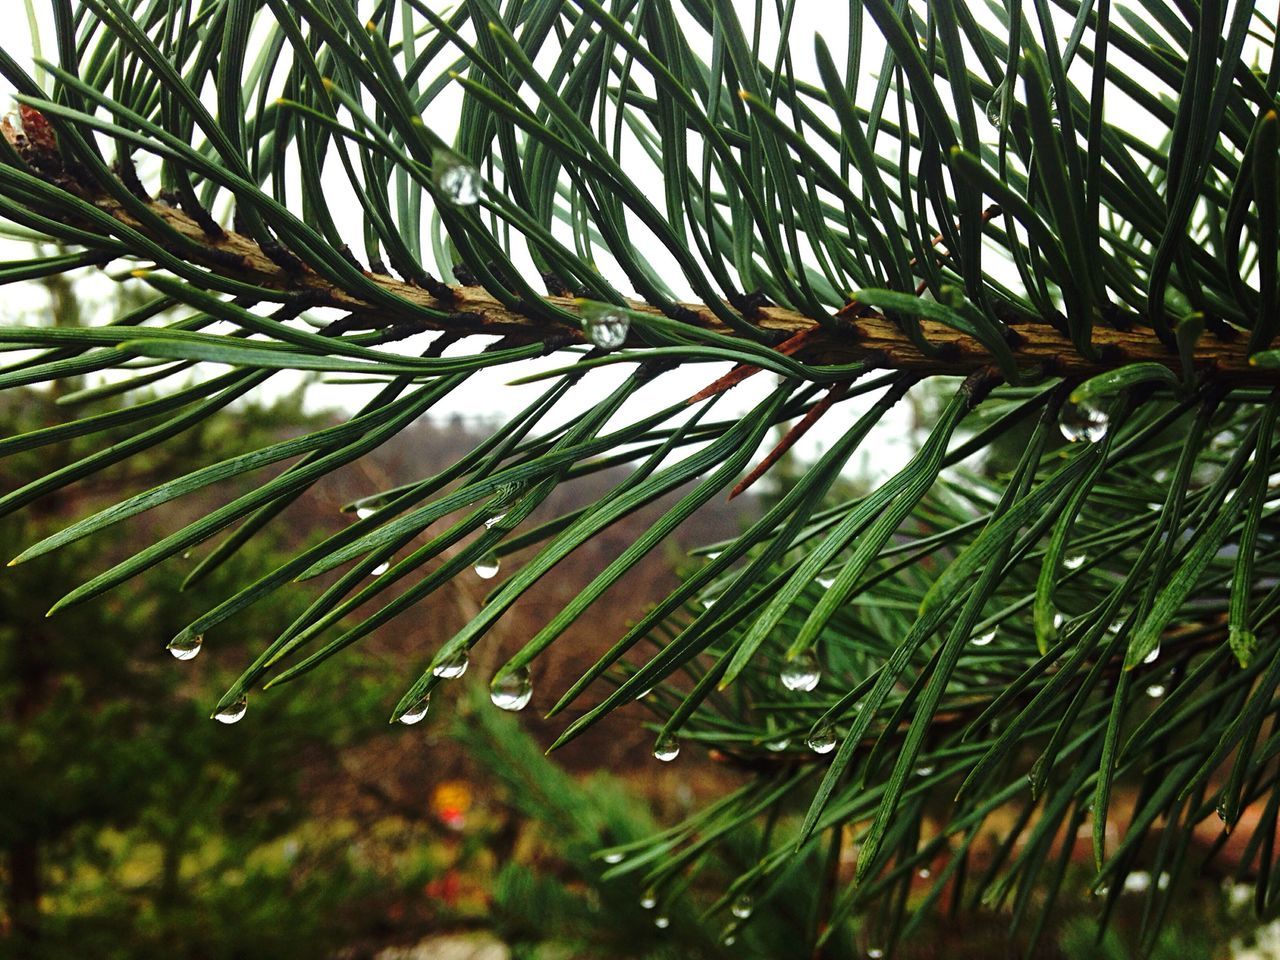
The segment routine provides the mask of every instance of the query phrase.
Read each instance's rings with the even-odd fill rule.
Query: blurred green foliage
[[[250,704],[251,727],[210,721],[209,710],[256,639],[279,632],[300,610],[286,600],[253,609],[220,633],[193,662],[177,662],[164,647],[191,604],[215,600],[230,584],[279,561],[281,531],[267,531],[186,593],[179,586],[195,559],[166,564],[100,603],[84,605],[51,621],[43,615],[66,584],[113,560],[107,540],[83,541],[0,574],[0,878],[7,894],[0,920],[0,958],[135,960],[174,956],[204,960],[373,955],[388,944],[412,942],[434,932],[487,929],[510,945],[515,956],[715,956],[715,941],[684,897],[666,906],[673,927],[659,931],[632,882],[604,882],[600,848],[653,830],[642,801],[619,780],[601,774],[581,785],[551,762],[514,718],[490,708],[481,685],[455,684],[421,728],[387,730],[384,720],[397,692],[395,675],[369,657],[351,657],[347,671],[325,671]],[[212,419],[90,484],[56,492],[0,526],[0,556],[13,556],[25,544],[91,509],[119,486],[136,486],[173,463],[209,462],[309,425],[295,399],[271,407],[247,406]],[[431,727],[447,727],[466,755],[476,809],[460,830],[441,823],[426,801],[407,809],[383,796],[370,805],[325,796],[344,750],[369,748],[372,738],[414,737],[426,751],[439,736]],[[12,488],[31,475],[33,457],[66,463],[117,440],[109,433],[0,460],[0,486]],[[0,416],[14,433],[57,421],[55,396],[34,393],[10,399]],[[321,537],[323,523],[304,506],[293,535]],[[178,520],[163,509],[134,523],[163,525]],[[426,777],[417,794],[428,797],[434,784]]]
[[[99,544],[78,543],[67,551],[4,571],[0,587],[0,842],[5,857],[9,936],[0,939],[0,952],[18,957],[279,957],[335,941],[354,921],[336,907],[357,901],[366,882],[341,845],[320,843],[301,852],[289,838],[311,815],[297,794],[308,771],[298,758],[323,754],[377,729],[378,692],[359,669],[262,704],[270,736],[253,736],[208,720],[209,707],[230,677],[209,653],[191,663],[177,663],[164,648],[169,625],[178,621],[190,597],[178,592],[179,571],[168,568],[138,582],[109,603],[87,607],[55,621],[43,617],[62,586],[110,559]],[[208,457],[299,425],[299,409],[291,402],[275,408],[248,408],[226,421],[210,420],[170,447],[127,466],[134,480],[170,457]],[[94,492],[80,488],[48,497],[34,510],[0,524],[0,553],[11,557],[26,541],[86,510]],[[193,590],[215,597],[228,581],[267,561],[275,546],[266,538]],[[50,397],[32,394],[10,402],[3,416],[11,430],[53,421]],[[255,612],[242,629],[274,632],[298,612],[278,603]],[[44,449],[0,461],[0,485],[10,488],[30,471],[29,458],[51,456]],[[58,449],[56,455],[68,459],[110,441],[109,435]]]

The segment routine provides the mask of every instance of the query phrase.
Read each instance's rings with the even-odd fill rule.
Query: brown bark
[[[213,250],[205,266],[236,279],[308,297],[316,303],[378,318],[377,327],[397,319],[455,333],[509,335],[539,338],[554,332],[579,340],[583,337],[577,327],[549,328],[504,305],[480,287],[452,287],[453,300],[444,299],[423,288],[380,274],[369,275],[383,290],[405,302],[403,318],[389,317],[387,308],[355,296],[308,269],[289,270],[274,263],[250,237],[229,231],[220,238],[212,238],[185,212],[158,202],[151,207],[172,229]],[[871,356],[886,368],[912,370],[926,374],[964,375],[993,365],[991,352],[975,340],[937,321],[919,320],[925,339],[942,350],[932,357],[921,352],[892,321],[875,313],[843,320],[838,328],[822,332],[815,320],[780,306],[756,306],[752,319],[761,327],[788,338],[809,330],[812,338],[803,353],[808,362],[843,362]],[[1103,326],[1095,327],[1092,340],[1100,358],[1092,362],[1080,356],[1068,339],[1048,324],[1018,324],[1012,350],[1021,365],[1043,367],[1047,373],[1069,377],[1089,377],[1132,362],[1153,361],[1180,373],[1180,360],[1147,329],[1120,330]],[[1208,376],[1240,385],[1280,385],[1280,371],[1249,365],[1245,336],[1229,340],[1206,334],[1196,346],[1194,366]],[[733,334],[705,304],[687,303],[688,319],[713,332]],[[116,201],[101,199],[97,205],[127,225],[143,229]],[[571,313],[578,312],[574,297],[549,295],[545,301]],[[423,319],[415,307],[451,311],[448,319],[438,322]],[[634,301],[633,310],[659,315],[657,307]]]

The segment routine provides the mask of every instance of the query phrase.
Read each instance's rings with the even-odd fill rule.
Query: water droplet
[[[747,894],[743,894],[736,899],[731,906],[731,912],[733,916],[739,919],[746,919],[750,917],[754,908],[753,898]]]
[[[502,522],[508,516],[511,507],[524,491],[527,485],[524,481],[509,481],[501,484],[496,488],[494,496],[489,503],[492,512],[484,522],[486,528],[490,528]]]
[[[455,679],[464,675],[469,665],[469,660],[466,652],[461,652],[456,655],[439,663],[432,668],[433,675],[443,679]]]
[[[1161,653],[1161,647],[1158,643],[1143,659],[1142,664],[1150,664],[1155,662],[1159,657]]]
[[[670,923],[670,919],[664,915],[659,915],[654,918],[654,925],[659,929],[666,929]]]
[[[492,579],[498,574],[500,567],[500,561],[494,552],[490,552],[475,562],[474,569],[476,575],[483,579]]]
[[[647,890],[642,896],[639,902],[641,907],[647,910],[654,909],[657,904],[657,900],[656,893],[651,890]]]
[[[780,675],[781,684],[788,690],[803,692],[812,691],[818,685],[821,675],[820,666],[816,656],[812,650],[806,650],[784,663]]]
[[[428,694],[424,694],[406,711],[399,717],[399,721],[404,724],[409,725],[415,724],[421,721],[426,715],[428,711],[430,698]]]
[[[922,879],[929,879],[932,874],[931,869],[927,867],[922,867],[917,872],[917,876]]]
[[[1053,619],[1053,625],[1055,629],[1060,629],[1065,622],[1065,617],[1060,613],[1055,613]]]
[[[931,764],[924,764],[916,768],[915,774],[920,777],[926,777],[932,775],[935,771],[935,766]]]
[[[1082,440],[1093,442],[1099,440],[1105,435],[1108,424],[1107,414],[1102,408],[1088,401],[1074,402],[1068,401],[1062,408],[1059,419],[1059,424],[1062,435],[1070,442]]]
[[[532,681],[527,667],[521,667],[495,681],[491,686],[490,696],[493,704],[506,711],[520,711],[528,705],[532,696]]]
[[[736,942],[736,937],[732,934],[726,934],[722,940],[723,945],[727,947],[733,946]]]
[[[637,701],[642,700],[646,698],[652,694],[654,688],[647,688],[638,694],[635,699]]]
[[[495,491],[495,497],[499,503],[509,504],[528,488],[528,480],[514,479],[505,481],[499,484]]]
[[[986,116],[989,123],[996,127],[1000,127],[1004,93],[1004,84],[1003,82],[994,89],[991,97],[987,103],[986,108]]]
[[[233,724],[241,720],[244,716],[247,710],[247,698],[242,695],[239,699],[221,710],[215,714],[214,719],[224,724]]]
[[[1064,558],[1062,562],[1063,567],[1073,571],[1078,569],[1084,564],[1086,557],[1082,554],[1069,556]]]
[[[813,732],[806,741],[808,747],[816,753],[825,754],[834,750],[837,740],[834,730],[827,725]]]
[[[659,738],[655,744],[653,752],[655,758],[664,762],[669,762],[674,760],[680,753],[680,743],[673,737],[668,735]]]
[[[830,577],[823,577],[821,576],[816,579],[818,584],[825,589],[830,589],[834,584],[836,578]]]
[[[433,160],[433,180],[444,200],[456,206],[467,206],[476,204],[480,198],[483,187],[483,182],[479,171],[473,166],[454,154],[438,151]]]
[[[776,740],[765,742],[765,748],[771,752],[781,752],[786,750],[790,745],[790,740],[787,738],[781,738]]]
[[[203,635],[196,635],[192,636],[176,638],[168,644],[167,648],[174,658],[183,661],[194,659],[201,651],[203,640]]]
[[[993,629],[991,631],[974,636],[971,641],[972,645],[979,647],[983,647],[989,645],[995,638],[997,630]]]
[[[1141,893],[1146,891],[1149,887],[1152,879],[1150,873],[1146,871],[1136,871],[1126,875],[1123,884],[1123,890],[1128,893]]]
[[[368,506],[361,506],[356,508],[355,513],[357,519],[366,519],[372,516],[376,512],[375,508]]]
[[[612,852],[605,855],[603,859],[606,864],[615,864],[619,863],[624,859],[624,855],[620,852]]]
[[[1163,697],[1166,692],[1166,687],[1162,684],[1157,683],[1149,685],[1146,689],[1146,694],[1153,699],[1157,699]]]
[[[880,960],[884,955],[884,951],[879,948],[870,948],[867,953],[868,958],[871,960]]]
[[[624,345],[629,331],[630,317],[619,309],[608,305],[601,305],[594,309],[588,308],[583,311],[584,330],[588,339],[592,344],[601,349],[608,350],[616,349]]]
[[[370,572],[370,576],[377,577],[387,572],[390,568],[390,561],[384,561],[373,568]]]

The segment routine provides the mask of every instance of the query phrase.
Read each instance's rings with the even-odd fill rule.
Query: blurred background
[[[298,614],[311,591],[283,592],[210,634],[196,659],[176,661],[164,645],[196,613],[352,519],[341,507],[360,497],[440,470],[485,437],[485,420],[424,419],[374,454],[318,484],[233,560],[186,591],[181,584],[213,542],[99,599],[46,620],[44,613],[61,594],[127,552],[127,537],[152,539],[206,511],[209,502],[180,501],[139,516],[115,536],[81,541],[0,575],[0,958],[350,958],[458,960],[545,958],[792,956],[801,924],[782,893],[728,930],[699,918],[759,847],[757,835],[730,837],[692,888],[669,891],[655,904],[630,876],[611,879],[600,849],[649,836],[748,775],[694,748],[669,765],[654,762],[643,700],[548,758],[543,751],[572,714],[552,725],[538,716],[649,603],[668,592],[692,549],[728,535],[760,513],[770,488],[706,510],[535,665],[533,707],[517,716],[492,708],[484,684],[493,669],[667,506],[658,503],[612,535],[593,541],[508,615],[479,648],[466,674],[435,693],[426,721],[409,728],[384,722],[408,681],[480,605],[493,582],[468,573],[318,671],[254,699],[245,720],[231,727],[208,720],[211,705],[254,654]],[[339,419],[292,397],[238,406],[86,482],[56,490],[0,523],[0,553],[6,558],[73,519],[176,474]],[[1210,882],[1188,892],[1155,952],[1159,957],[1280,956],[1280,933],[1248,921],[1249,891]],[[1075,887],[1038,957],[1128,957],[1124,915],[1099,939],[1084,844],[1064,882]],[[1009,917],[995,913],[932,921],[901,954],[918,958],[1020,955],[1004,941]],[[62,422],[66,408],[91,398],[99,410],[144,399],[64,382],[56,393],[5,391],[0,408],[4,437]],[[17,489],[42,467],[67,465],[124,437],[108,434],[0,458],[0,490]],[[46,323],[75,324],[89,311],[122,306],[79,297],[68,280],[57,277],[29,307]],[[592,500],[618,479],[599,473],[565,486],[546,507],[548,517]],[[870,942],[832,947],[831,957],[877,955]],[[219,503],[244,491],[252,477],[219,486]],[[787,881],[795,890],[813,882],[801,862]]]

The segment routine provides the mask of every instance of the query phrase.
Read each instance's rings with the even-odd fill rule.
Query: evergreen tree
[[[1041,934],[1084,831],[1105,917],[1136,870],[1150,875],[1141,939],[1150,947],[1179,888],[1206,870],[1193,831],[1205,821],[1246,832],[1236,870],[1255,885],[1258,916],[1275,914],[1280,577],[1275,508],[1280,129],[1274,23],[1253,4],[1041,0],[990,5],[874,0],[825,13],[824,38],[792,36],[797,4],[703,0],[466,0],[447,13],[422,0],[357,4],[345,0],[53,0],[56,40],[33,74],[0,52],[20,107],[0,149],[0,212],[19,236],[55,239],[74,252],[5,262],[0,277],[11,284],[95,266],[157,298],[101,327],[1,327],[3,388],[108,372],[115,395],[160,384],[161,398],[99,413],[78,406],[63,425],[5,440],[11,452],[128,426],[130,436],[0,496],[7,513],[175,437],[290,370],[330,374],[367,398],[348,421],[178,474],[27,546],[19,564],[246,473],[261,482],[74,587],[50,613],[86,603],[224,530],[190,578],[199,581],[251,540],[313,482],[374,448],[472,380],[539,357],[542,394],[446,471],[353,503],[354,523],[203,610],[172,641],[190,645],[240,611],[310,589],[308,608],[259,652],[213,710],[239,717],[249,693],[297,679],[458,576],[497,574],[501,557],[536,548],[429,662],[408,664],[396,719],[412,721],[494,623],[569,553],[645,504],[679,493],[660,521],[625,549],[492,677],[495,704],[525,707],[536,657],[704,502],[749,483],[777,458],[757,451],[774,426],[789,426],[783,449],[818,421],[839,421],[838,439],[742,533],[726,541],[567,690],[537,692],[570,739],[640,696],[654,711],[659,760],[697,744],[741,766],[751,778],[672,832],[610,852],[659,895],[690,882],[711,847],[758,823],[762,841],[715,909],[740,927],[803,867],[816,879],[794,916],[807,953],[889,950],[932,910],[1007,904],[1023,938]],[[862,495],[836,486],[844,466],[908,394],[945,393],[912,460]],[[561,517],[530,516],[560,483],[620,463],[632,473],[598,503]],[[745,417],[716,409],[728,389],[750,376],[769,381]],[[701,369],[709,384],[689,399],[662,385]],[[602,397],[600,367],[622,368]]]

